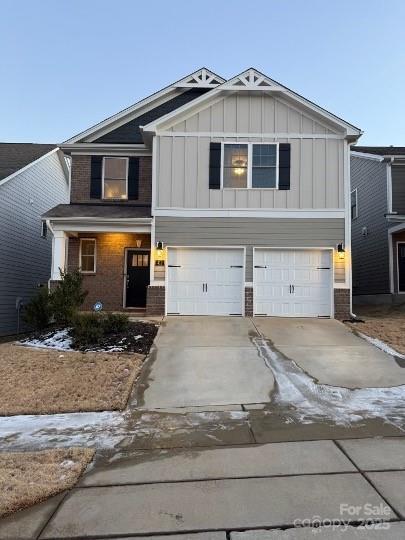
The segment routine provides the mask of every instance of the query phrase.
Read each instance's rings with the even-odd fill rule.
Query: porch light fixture
[[[141,239],[137,239],[136,242],[136,247],[139,248],[140,248],[142,244],[142,240]]]
[[[338,257],[340,260],[344,260],[345,256],[345,251],[343,243],[339,243],[337,246],[337,249]]]

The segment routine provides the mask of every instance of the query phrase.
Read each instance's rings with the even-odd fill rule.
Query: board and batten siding
[[[225,98],[198,113],[156,137],[156,173],[157,183],[156,208],[224,208],[329,209],[344,208],[344,150],[346,142],[341,138],[328,138],[342,135],[291,106],[271,96],[235,95]],[[254,142],[289,142],[291,146],[291,188],[287,192],[267,189],[210,190],[208,182],[209,168],[209,143],[221,141]],[[279,139],[265,134],[280,133],[286,136]],[[315,138],[307,138],[308,134],[313,134]],[[297,134],[306,134],[303,139]]]
[[[58,204],[70,202],[68,184],[57,153],[53,153],[33,165],[0,186],[0,336],[15,333],[17,329],[16,299],[21,296],[25,304],[38,289],[39,284],[46,284],[50,276],[52,243],[51,234],[45,239],[41,238],[41,215]]]
[[[246,281],[250,283],[253,279],[253,247],[298,247],[335,247],[344,237],[344,219],[304,219],[246,218],[234,218],[230,217],[210,218],[193,218],[155,217],[155,235],[157,241],[162,241],[167,246],[209,247],[222,246],[239,246],[246,247]],[[335,283],[341,283],[345,281],[344,262],[335,260]]]
[[[358,217],[352,220],[351,226],[352,246],[352,271],[353,295],[364,295],[385,294],[390,293],[388,231],[388,223],[385,215],[388,211],[387,192],[387,164],[379,161],[358,156],[354,151],[351,160],[351,190],[357,190]]]

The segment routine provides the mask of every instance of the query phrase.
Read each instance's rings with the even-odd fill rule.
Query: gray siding
[[[315,120],[295,107],[271,96],[234,95],[223,99],[176,125],[169,131],[157,136],[156,174],[157,178],[156,203],[157,208],[266,208],[323,209],[344,208],[344,153],[346,142],[341,138],[328,138],[342,135]],[[211,141],[236,141],[241,142],[289,142],[291,146],[291,188],[287,191],[266,189],[209,190],[209,146]],[[278,133],[278,139],[270,134]]]
[[[253,247],[333,247],[344,238],[344,219],[297,219],[235,218],[187,218],[155,217],[155,224],[156,241],[164,241],[166,246],[246,246],[246,281],[250,282],[253,278]],[[335,263],[335,282],[344,282],[344,268],[342,263]]]
[[[351,190],[357,189],[358,195],[358,218],[352,221],[352,255],[353,295],[385,294],[390,292],[389,281],[389,265],[388,232],[387,220],[384,215],[387,211],[387,165],[378,161],[351,156]],[[363,237],[362,230],[366,226],[369,234]]]
[[[68,185],[58,155],[54,153],[21,173],[0,186],[0,335],[7,335],[15,332],[17,327],[17,318],[15,306],[17,297],[22,297],[26,303],[37,289],[38,283],[46,283],[50,276],[51,262],[51,235],[45,240],[40,237],[41,214],[59,203],[69,203]]]
[[[398,212],[398,214],[405,215],[405,165],[392,165],[392,208],[393,212]]]

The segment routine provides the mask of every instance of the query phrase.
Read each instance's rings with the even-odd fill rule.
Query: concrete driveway
[[[152,354],[150,370],[146,372],[140,383],[141,391],[138,402],[141,407],[149,409],[161,409],[202,407],[206,410],[218,410],[222,407],[238,410],[244,404],[270,401],[270,394],[273,388],[274,379],[271,371],[259,356],[256,348],[250,338],[258,335],[251,320],[247,318],[219,317],[169,317],[163,322],[155,343],[155,349]]]
[[[335,320],[284,318],[183,317],[169,317],[163,321],[149,365],[140,382],[137,400],[139,406],[146,409],[172,409],[235,410],[241,410],[244,405],[270,402],[274,383],[273,372],[259,354],[252,338],[263,337],[270,341],[272,347],[297,364],[320,383],[334,386],[351,388],[389,387],[405,384],[405,370],[390,356],[356,335],[345,325]]]
[[[261,334],[271,341],[275,348],[285,356],[294,361],[304,370],[315,378],[319,383],[349,388],[391,387],[405,384],[405,369],[398,364],[393,356],[387,354],[353,333],[349,328],[339,321],[324,319],[274,318],[253,318],[254,325]]]

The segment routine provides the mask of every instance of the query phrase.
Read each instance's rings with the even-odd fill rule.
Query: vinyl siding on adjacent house
[[[405,215],[405,165],[398,165],[392,164],[392,208],[393,212],[396,212],[401,215]]]
[[[160,208],[178,207],[183,208],[280,208],[313,209],[344,208],[344,150],[346,142],[341,138],[325,138],[342,135],[290,105],[270,96],[236,95],[225,98],[172,128],[173,135],[169,134],[157,136],[157,160],[156,169],[157,183],[156,206]],[[289,142],[291,146],[291,188],[287,191],[258,189],[220,190],[209,190],[208,180],[209,168],[209,146],[211,141],[236,140],[240,142]],[[277,138],[269,136],[232,136],[231,134],[262,134],[279,133],[287,136]],[[298,134],[313,134],[314,138],[301,138]]]
[[[163,241],[166,246],[246,246],[246,281],[251,282],[253,278],[253,247],[335,247],[344,237],[344,219],[299,219],[285,218],[281,219],[259,218],[189,218],[155,217],[155,235],[157,241]],[[342,262],[335,262],[335,282],[344,282],[344,266]]]
[[[36,291],[38,284],[47,282],[50,276],[51,260],[51,235],[45,240],[40,237],[41,227],[41,214],[60,203],[67,203],[69,199],[68,185],[58,155],[53,153],[0,186],[0,335],[15,333],[17,326],[17,315],[15,307],[17,297],[22,297],[25,304]]]
[[[387,164],[357,156],[351,156],[351,190],[357,189],[358,205],[358,218],[352,221],[352,258],[353,280],[353,295],[359,295],[385,294],[390,292],[389,271],[388,225],[385,215],[388,211],[387,198]],[[368,235],[363,236],[362,231],[366,226]]]

